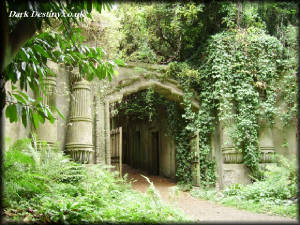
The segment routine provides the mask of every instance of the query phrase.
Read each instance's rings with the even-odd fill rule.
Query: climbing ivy
[[[178,171],[178,175],[185,184],[191,182],[191,154],[190,137],[197,133],[199,136],[199,141],[198,143],[200,151],[199,159],[200,167],[200,181],[202,185],[207,186],[216,184],[215,164],[215,160],[212,156],[212,151],[210,141],[214,126],[214,122],[216,118],[213,113],[215,110],[215,106],[213,103],[213,98],[210,92],[206,91],[200,90],[202,86],[208,88],[211,84],[211,80],[207,79],[201,80],[200,74],[198,70],[193,68],[186,63],[170,63],[166,72],[166,76],[169,76],[179,81],[184,89],[185,93],[183,100],[184,111],[181,117],[185,119],[185,124],[179,124],[178,122],[174,122],[170,130],[180,130],[180,132],[173,132],[177,144],[176,149],[177,162],[180,167],[181,171]],[[200,109],[196,111],[192,107],[191,99],[195,95],[201,98]],[[175,120],[174,116],[171,120]],[[184,145],[181,144],[183,141]]]
[[[215,161],[213,157],[210,140],[216,126],[232,128],[230,135],[233,141],[235,149],[243,153],[245,163],[256,178],[260,178],[261,174],[258,167],[260,154],[258,143],[259,132],[262,125],[268,124],[272,126],[280,120],[285,127],[297,122],[297,82],[298,54],[297,27],[298,23],[297,6],[295,2],[290,3],[238,2],[213,2],[203,4],[194,4],[168,3],[137,5],[133,6],[127,5],[120,7],[120,22],[123,29],[123,37],[120,47],[122,54],[127,60],[154,63],[168,64],[168,68],[163,77],[177,79],[185,90],[185,95],[182,103],[184,110],[178,111],[174,105],[168,104],[169,125],[176,142],[177,173],[178,179],[184,182],[191,182],[191,162],[189,139],[195,132],[199,132],[199,139],[201,174],[201,181],[203,185],[215,184]],[[191,98],[196,96],[200,101],[200,111],[192,109]],[[147,109],[147,114],[149,119],[152,111]]]
[[[191,154],[190,140],[191,132],[186,129],[188,123],[187,120],[183,119],[183,110],[175,102],[170,102],[167,107],[168,119],[168,126],[170,134],[174,137],[175,142],[176,146],[176,177],[180,184],[188,183],[186,184],[192,183],[191,159],[192,161]]]
[[[205,57],[200,68],[186,63],[170,63],[167,74],[180,81],[185,88],[186,92],[184,99],[185,111],[183,115],[189,122],[185,128],[192,132],[199,131],[199,136],[201,175],[202,183],[214,183],[214,163],[206,158],[211,154],[210,139],[215,124],[220,120],[222,127],[233,127],[230,135],[234,142],[234,148],[243,153],[244,161],[256,179],[260,177],[259,160],[260,155],[258,144],[259,128],[268,121],[272,127],[276,116],[286,121],[295,118],[296,95],[295,68],[293,74],[289,60],[291,60],[284,50],[283,46],[278,39],[267,34],[263,30],[253,27],[245,29],[234,29],[214,35],[208,40],[204,53]],[[191,110],[191,98],[194,93],[190,90],[194,90],[201,100],[201,107],[197,113]],[[278,106],[280,98],[290,99],[284,102],[291,106],[283,115]],[[291,88],[285,85],[286,89],[282,90],[282,84],[292,83]],[[283,78],[282,83],[278,82]]]
[[[217,104],[219,121],[224,121],[224,126],[230,123],[234,122],[232,135],[236,149],[242,151],[244,158],[244,162],[249,168],[255,177],[259,177],[259,170],[258,165],[259,159],[258,138],[260,125],[262,120],[268,120],[272,126],[274,122],[274,117],[279,114],[277,106],[278,94],[281,88],[279,81],[286,69],[286,61],[282,45],[278,39],[267,34],[262,30],[254,27],[250,27],[246,29],[235,29],[215,35],[208,41],[207,52],[208,56],[199,72],[208,79],[212,79],[215,81],[212,87]]]
[[[152,121],[159,116],[157,109],[162,108],[160,107],[164,106],[167,101],[164,97],[155,92],[151,87],[147,89],[139,92],[125,97],[124,98],[121,103],[117,103],[116,108],[119,116],[123,116],[125,120],[129,121],[130,120],[142,120],[151,122]]]

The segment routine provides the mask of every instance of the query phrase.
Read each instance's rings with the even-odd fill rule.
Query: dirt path
[[[175,187],[176,183],[169,179],[161,177],[156,176],[152,176],[143,171],[131,168],[125,164],[123,166],[123,174],[128,173],[128,178],[130,179],[137,180],[132,185],[134,189],[143,192],[145,192],[149,186],[149,183],[140,174],[147,176],[154,184],[155,187],[159,192],[162,199],[170,204],[180,208],[196,222],[205,222],[203,221],[212,222],[269,222],[296,223],[297,221],[292,219],[278,216],[274,216],[263,214],[254,213],[246,211],[224,206],[218,204],[207,200],[202,200],[192,197],[189,193],[185,192],[180,192],[178,196],[172,194],[172,187]]]

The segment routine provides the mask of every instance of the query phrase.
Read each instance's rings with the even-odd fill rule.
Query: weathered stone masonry
[[[90,82],[83,79],[75,69],[69,71],[69,69],[55,64],[50,64],[51,68],[56,73],[56,77],[49,77],[45,79],[46,94],[42,98],[50,107],[54,105],[65,112],[66,122],[57,117],[54,124],[46,122],[37,129],[38,142],[45,141],[52,147],[56,142],[61,142],[62,150],[68,153],[76,161],[83,163],[111,164],[110,135],[110,130],[115,129],[114,117],[111,112],[111,104],[117,101],[121,101],[123,97],[150,87],[170,100],[181,103],[184,92],[175,80],[162,78],[157,66],[144,64],[138,65],[131,65],[119,69],[119,77],[114,77],[111,82],[97,80]],[[220,188],[233,183],[249,183],[248,171],[244,164],[241,152],[235,149],[229,135],[231,127],[227,127],[219,123],[216,128],[211,141],[213,152],[217,165],[217,184]],[[273,162],[272,158],[276,151],[293,158],[296,153],[297,139],[296,134],[297,127],[292,125],[286,133],[276,126],[272,127],[265,126],[260,132],[259,145],[262,155],[260,162],[261,166]],[[159,174],[167,177],[174,178],[176,169],[175,154],[176,154],[174,140],[164,134],[165,121],[159,125],[155,125],[137,124],[131,130],[122,129],[132,132],[133,138],[136,132],[140,132],[141,141],[150,141],[152,133],[159,132],[159,149],[161,167]],[[24,130],[21,123],[11,124],[6,120],[5,132],[12,137],[13,141],[18,138],[30,137],[30,131]],[[148,160],[152,157],[149,148],[145,142],[141,146],[144,153],[140,152],[141,160],[140,164],[150,168],[152,164]],[[63,96],[56,96],[56,92],[62,87],[61,82],[65,81],[71,92]],[[191,102],[195,111],[199,108],[199,100],[194,98]],[[199,174],[194,172],[194,184],[199,185]],[[191,147],[191,154],[199,154],[198,150]],[[199,168],[199,164],[193,164],[193,168]],[[134,142],[130,139],[124,143]],[[14,135],[18,129],[22,131]],[[135,149],[131,154],[137,151]]]

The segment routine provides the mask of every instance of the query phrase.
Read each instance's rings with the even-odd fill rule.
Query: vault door
[[[119,127],[110,131],[110,135],[111,141],[110,139],[111,147],[111,165],[114,166],[119,172],[121,177],[122,175],[122,127]]]
[[[152,132],[152,160],[151,165],[152,163],[151,169],[151,173],[154,175],[159,175],[159,133],[157,132]]]

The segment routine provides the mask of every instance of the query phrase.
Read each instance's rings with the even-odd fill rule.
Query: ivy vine
[[[259,28],[251,27],[245,29],[234,29],[214,35],[208,40],[203,56],[200,68],[188,63],[170,63],[166,74],[180,81],[186,91],[184,99],[185,111],[183,117],[189,121],[186,128],[192,132],[199,131],[201,178],[203,184],[214,183],[214,161],[206,158],[211,155],[210,138],[216,123],[220,122],[223,127],[232,127],[230,135],[234,143],[234,148],[243,154],[244,164],[248,167],[255,178],[261,178],[261,172],[259,168],[259,162],[260,154],[258,140],[260,127],[265,123],[274,124],[275,117],[279,117],[287,124],[296,117],[295,70],[291,70],[290,63],[291,57],[285,53],[282,43],[278,39],[267,34]],[[195,90],[196,94],[201,100],[200,110],[196,113],[191,110],[191,98]],[[290,106],[283,114],[279,107],[280,99]],[[282,91],[282,84],[293,84],[289,87],[285,85],[286,89]]]
[[[236,150],[242,152],[244,161],[254,177],[260,178],[259,163],[260,153],[258,140],[262,126],[282,125],[282,127],[293,125],[297,122],[297,97],[298,41],[297,37],[298,27],[297,7],[295,3],[249,3],[245,2],[231,3],[212,2],[207,4],[182,3],[168,4],[151,4],[120,7],[121,23],[124,29],[122,33],[124,37],[120,45],[121,54],[126,60],[153,63],[168,64],[168,68],[162,77],[175,79],[180,82],[185,91],[182,110],[172,103],[164,103],[167,108],[169,116],[169,126],[176,142],[177,176],[179,180],[186,183],[191,182],[191,165],[189,139],[195,132],[199,132],[199,139],[201,174],[201,181],[203,185],[212,185],[216,183],[215,170],[215,161],[213,157],[210,140],[215,128],[219,123],[224,128],[230,128],[230,136]],[[150,110],[156,107],[156,98],[152,102],[149,94],[148,102],[144,101],[141,110],[148,118],[155,118],[155,111]],[[191,105],[191,97],[200,98],[200,111],[193,111]]]

